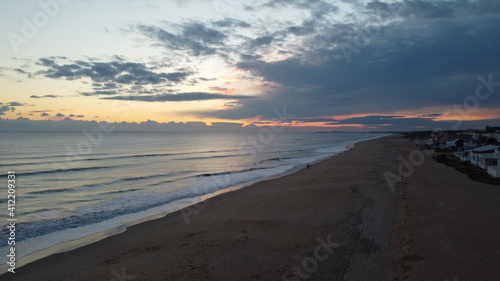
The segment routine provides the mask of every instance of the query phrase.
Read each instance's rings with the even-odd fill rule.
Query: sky
[[[155,126],[198,130],[212,126],[234,129],[281,125],[300,131],[388,131],[479,128],[500,124],[500,0],[407,0],[403,1],[343,0],[162,0],[108,0],[24,0],[20,1],[0,1],[0,84],[0,130],[20,126],[35,129],[42,127],[77,127],[103,121],[119,123],[126,127]]]

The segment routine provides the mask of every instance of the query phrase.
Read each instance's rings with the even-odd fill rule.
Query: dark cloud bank
[[[267,89],[262,99],[241,101],[239,108],[198,113],[200,117],[214,117],[235,120],[257,116],[265,119],[272,118],[272,107],[286,105],[290,113],[306,118],[357,114],[362,113],[375,115],[400,111],[417,111],[423,108],[438,107],[444,110],[460,107],[466,111],[465,105],[473,97],[478,86],[484,85],[481,81],[492,79],[495,86],[488,98],[480,101],[469,114],[476,114],[483,109],[500,108],[500,28],[500,1],[406,1],[395,4],[374,1],[363,7],[358,7],[364,11],[366,24],[361,19],[360,24],[339,23],[329,26],[313,17],[301,26],[292,26],[287,29],[289,33],[302,34],[300,30],[309,30],[302,51],[282,61],[267,62],[250,57],[235,64],[239,69],[247,71],[277,86]],[[445,125],[428,118],[396,118],[385,120],[386,124],[394,124],[393,128],[425,126],[429,128],[441,127]],[[349,124],[377,125],[378,122],[367,123],[367,119],[348,119]],[[269,5],[294,4],[299,5],[302,1],[271,1]]]
[[[307,16],[300,24],[284,22],[277,24],[267,23],[275,29],[262,27],[260,35],[253,38],[245,37],[245,43],[235,46],[227,44],[239,31],[258,26],[260,21],[243,22],[228,18],[223,21],[207,23],[191,22],[174,27],[169,31],[165,26],[137,25],[138,32],[152,40],[158,47],[170,50],[184,50],[190,55],[198,57],[219,55],[238,68],[262,79],[269,87],[264,89],[262,98],[238,100],[237,106],[228,109],[194,113],[201,118],[209,117],[236,120],[251,118],[272,119],[274,108],[286,105],[291,113],[313,121],[315,117],[363,114],[377,115],[405,111],[417,112],[424,108],[434,107],[444,111],[463,106],[481,84],[479,76],[500,83],[500,2],[490,0],[468,1],[440,1],[410,0],[392,3],[381,1],[372,1],[365,5],[357,2],[351,4],[355,11],[356,20],[337,21],[329,20],[328,15],[339,13],[339,8],[328,1],[274,0],[247,9],[258,14],[277,12],[285,6],[302,9]],[[409,129],[420,127],[435,128],[444,125],[428,117],[394,118],[386,121],[395,128],[405,127]],[[480,102],[470,115],[476,114],[482,109],[500,108],[499,90]],[[278,50],[282,54],[290,54],[286,59],[270,62],[262,60],[262,48]],[[287,48],[286,41],[291,38],[300,40],[300,47]],[[352,118],[349,124],[380,125],[376,122],[368,124],[364,120]]]

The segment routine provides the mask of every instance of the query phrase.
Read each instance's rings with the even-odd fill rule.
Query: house
[[[477,147],[477,145],[475,143],[471,142],[464,142],[463,147],[464,150],[467,150],[472,149]]]
[[[475,165],[480,166],[482,160],[485,163],[482,165],[486,165],[486,161],[484,157],[483,156],[483,160],[480,159],[480,156],[484,154],[486,156],[485,154],[493,154],[498,151],[499,146],[493,145],[485,145],[487,146],[478,147],[471,150],[470,154],[470,159],[471,163]]]
[[[451,149],[452,149],[456,148],[457,144],[456,146],[456,142],[460,139],[454,139],[456,140],[446,141],[446,148]]]
[[[500,165],[499,167],[500,159],[500,147],[495,145],[486,145],[488,146],[478,147],[473,149],[469,149],[464,151],[458,151],[453,154],[463,161],[469,161],[473,164],[481,168],[486,170],[491,176],[499,178],[500,176]]]
[[[490,175],[496,178],[500,178],[500,167],[498,166],[490,166],[487,171]]]
[[[482,134],[480,133],[474,132],[472,135],[472,139],[477,141],[481,139],[480,138],[482,137]]]
[[[477,145],[475,143],[471,142],[464,142],[462,146],[461,147],[457,147],[456,150],[456,151],[460,151],[465,152],[465,151],[470,150],[477,147]]]
[[[500,132],[499,134],[498,132],[494,134],[493,138],[494,138],[498,141],[496,142],[500,142]]]
[[[477,165],[483,169],[487,170],[490,167],[497,167],[500,159],[500,154],[496,153],[485,153],[483,154],[478,154],[478,158]]]

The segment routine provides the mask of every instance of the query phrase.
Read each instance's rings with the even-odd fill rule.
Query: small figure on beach
[[[307,168],[307,169],[311,169],[309,168],[311,167],[308,163]]]

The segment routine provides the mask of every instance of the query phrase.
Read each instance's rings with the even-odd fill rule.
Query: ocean
[[[73,241],[170,211],[198,202],[202,197],[267,178],[283,174],[318,160],[346,150],[349,144],[362,140],[379,137],[384,134],[368,133],[261,133],[178,133],[114,132],[106,134],[91,132],[0,132],[0,168],[4,177],[4,188],[0,195],[0,205],[2,209],[2,236],[0,253],[7,253],[9,231],[6,227],[8,218],[16,218],[16,252],[17,259],[64,242]],[[15,211],[13,217],[9,217],[7,206],[7,172],[15,172]],[[6,261],[6,255],[2,254],[2,258]]]

